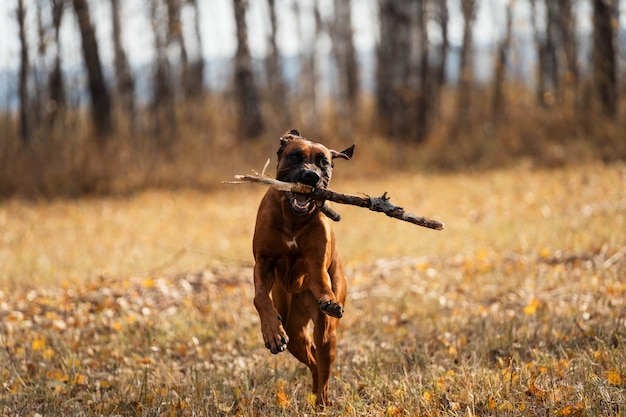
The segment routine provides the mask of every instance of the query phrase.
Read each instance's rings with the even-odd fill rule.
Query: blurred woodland
[[[211,6],[199,0],[143,0],[153,36],[154,59],[149,69],[131,68],[123,40],[125,23],[119,0],[13,0],[20,46],[16,91],[19,105],[0,108],[0,195],[79,195],[104,192],[125,192],[144,187],[208,186],[235,173],[232,160],[257,169],[276,146],[276,137],[295,126],[307,136],[335,146],[355,142],[371,151],[373,159],[385,155],[386,161],[367,161],[374,171],[377,163],[393,163],[396,169],[452,170],[493,168],[523,160],[544,167],[600,158],[607,162],[626,158],[626,92],[624,56],[625,36],[620,24],[619,0],[378,0],[372,2],[376,15],[377,46],[372,52],[372,86],[363,82],[365,69],[362,57],[353,40],[353,0],[334,0],[323,3],[332,10],[322,13],[319,0],[249,0],[265,3],[267,54],[261,59],[253,58],[249,48],[248,0],[231,0],[238,45],[230,63],[229,84],[213,89],[206,78],[208,61],[201,53],[193,53],[188,46],[221,41],[202,38],[201,26],[216,24],[201,17],[199,8]],[[62,25],[72,25],[82,47],[85,83],[77,83],[64,66],[60,33]],[[476,16],[481,7],[502,7],[504,19],[489,45],[476,44]],[[528,39],[534,62],[531,77],[523,77],[515,68],[529,55],[520,53],[520,26],[531,28]],[[102,62],[96,28],[99,24],[109,25],[114,62]],[[281,52],[277,38],[283,24],[300,42],[299,53],[293,58]],[[462,16],[462,39],[459,45],[450,42],[450,14]],[[477,51],[488,49],[490,77],[477,75]],[[287,23],[276,18],[278,7],[291,7],[297,21]],[[110,23],[91,12],[98,1],[110,7]],[[37,40],[29,36],[27,13],[35,13]],[[331,42],[329,57],[320,54],[317,45],[323,37]],[[139,87],[138,71],[150,72],[148,87]],[[325,80],[320,71],[329,59],[331,80]],[[331,82],[330,96],[320,94],[320,83]],[[182,13],[193,16],[191,27],[183,28]],[[289,80],[286,61],[297,63]],[[302,33],[305,19],[313,34]],[[520,6],[531,12],[519,16]],[[75,97],[87,96],[86,105]]]

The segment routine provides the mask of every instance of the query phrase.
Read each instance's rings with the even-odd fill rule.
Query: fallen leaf
[[[277,394],[277,401],[278,405],[284,408],[289,407],[290,405],[290,401],[287,395],[282,391],[278,391]]]

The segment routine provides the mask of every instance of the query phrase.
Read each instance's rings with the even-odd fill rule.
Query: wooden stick
[[[235,177],[238,181],[225,183],[237,184],[244,182],[260,183],[271,186],[280,191],[286,191],[304,194],[311,194],[316,200],[320,201],[329,200],[337,203],[353,205],[366,208],[372,211],[385,213],[387,216],[421,226],[436,230],[443,230],[444,223],[431,219],[406,212],[403,208],[395,205],[390,202],[390,198],[386,192],[380,197],[361,196],[339,193],[326,189],[315,188],[304,184],[280,181],[269,177],[256,175],[236,175]]]

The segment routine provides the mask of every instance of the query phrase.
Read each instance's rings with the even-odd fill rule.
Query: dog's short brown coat
[[[329,404],[328,383],[336,352],[336,329],[343,312],[347,288],[347,284],[342,261],[335,247],[335,237],[328,218],[320,210],[317,203],[305,195],[279,191],[271,187],[262,199],[258,211],[253,241],[255,294],[254,303],[260,317],[262,334],[265,345],[273,353],[280,353],[286,348],[299,360],[308,366],[312,373],[313,392],[317,393],[317,404],[322,405]],[[348,159],[352,158],[353,146],[341,152],[330,150],[323,145],[302,138],[297,130],[291,130],[281,137],[281,144],[278,155],[277,180],[303,183],[324,189],[328,184],[332,173],[333,160],[337,158]],[[307,329],[310,320],[314,325],[312,342]]]

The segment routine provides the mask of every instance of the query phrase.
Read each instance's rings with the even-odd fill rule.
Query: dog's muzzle
[[[292,212],[297,215],[303,215],[311,213],[315,207],[315,200],[308,194],[304,194],[286,191],[285,190],[284,194],[288,201]],[[308,169],[301,172],[301,174],[294,181],[313,187],[322,188],[324,185],[321,180],[322,178],[319,173],[313,170]]]

